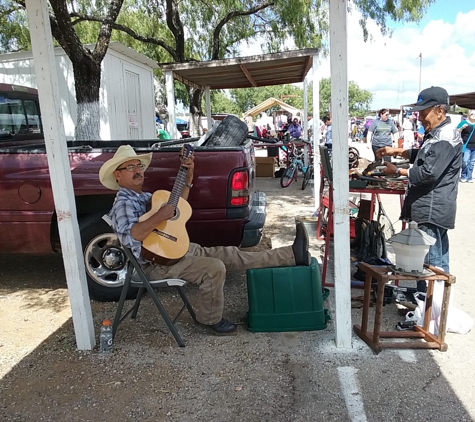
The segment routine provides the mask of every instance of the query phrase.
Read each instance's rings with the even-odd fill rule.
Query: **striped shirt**
[[[147,192],[138,193],[128,188],[119,187],[115,200],[109,215],[112,221],[112,227],[120,242],[125,246],[129,248],[141,264],[148,263],[141,256],[141,242],[133,238],[131,234],[131,227],[138,222],[140,216],[146,213],[147,209],[147,205],[150,201],[152,194]]]

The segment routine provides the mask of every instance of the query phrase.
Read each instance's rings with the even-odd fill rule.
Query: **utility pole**
[[[419,92],[421,92],[421,77],[422,61],[422,53],[420,53],[419,56],[420,65],[419,80]]]

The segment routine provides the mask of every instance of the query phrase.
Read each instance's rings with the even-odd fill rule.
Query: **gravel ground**
[[[186,343],[185,349],[178,347],[148,297],[144,298],[136,320],[126,319],[119,328],[112,354],[103,359],[96,350],[84,352],[76,351],[61,257],[38,257],[0,256],[0,420],[11,421],[173,421],[341,421],[472,420],[475,416],[475,373],[467,351],[473,348],[473,336],[448,335],[449,351],[445,353],[425,351],[384,351],[376,356],[360,339],[354,338],[352,349],[337,349],[334,345],[335,332],[332,320],[324,330],[308,332],[273,333],[249,333],[242,322],[248,309],[245,272],[229,273],[225,289],[225,316],[241,323],[236,337],[214,337],[195,326],[187,313],[180,317],[178,327]],[[294,184],[287,189],[281,189],[277,179],[259,178],[257,186],[268,194],[268,214],[265,237],[257,249],[288,244],[294,239],[294,215],[311,215],[313,211],[313,196],[310,188],[303,192]],[[116,304],[92,302],[94,322],[97,332],[103,318],[113,318]],[[389,327],[399,320],[394,305],[384,309],[384,324]],[[163,291],[160,296],[171,309],[179,309],[178,297],[169,291]],[[311,248],[314,256],[321,256],[321,243],[312,237]],[[336,311],[332,293],[324,303],[334,317]],[[360,320],[361,310],[355,307],[352,311],[353,322]],[[192,304],[196,294],[194,286],[186,286]],[[468,298],[461,297],[466,310],[470,312]],[[349,384],[353,371],[356,375],[355,387]],[[362,295],[362,290],[353,290],[353,296]]]

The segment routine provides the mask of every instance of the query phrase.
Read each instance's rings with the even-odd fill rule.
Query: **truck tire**
[[[248,134],[248,129],[246,124],[237,117],[232,115],[227,115],[217,126],[212,129],[205,143],[206,146],[237,146],[241,145],[246,141]]]
[[[127,261],[124,252],[120,246],[116,236],[109,225],[101,219],[105,212],[90,215],[80,220],[79,225],[83,251],[89,293],[91,298],[98,301],[118,301],[120,297],[121,291],[125,280],[127,269]],[[129,289],[128,299],[136,297],[137,289]]]

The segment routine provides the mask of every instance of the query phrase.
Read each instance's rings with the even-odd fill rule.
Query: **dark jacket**
[[[451,118],[447,117],[445,121],[425,135],[420,149],[411,149],[410,160],[413,166],[409,171],[409,187],[403,208],[401,218],[415,221],[420,224],[425,223],[430,223],[445,229],[453,229],[455,224],[456,204],[458,189],[458,182],[462,161],[462,141],[456,126],[451,123]]]

